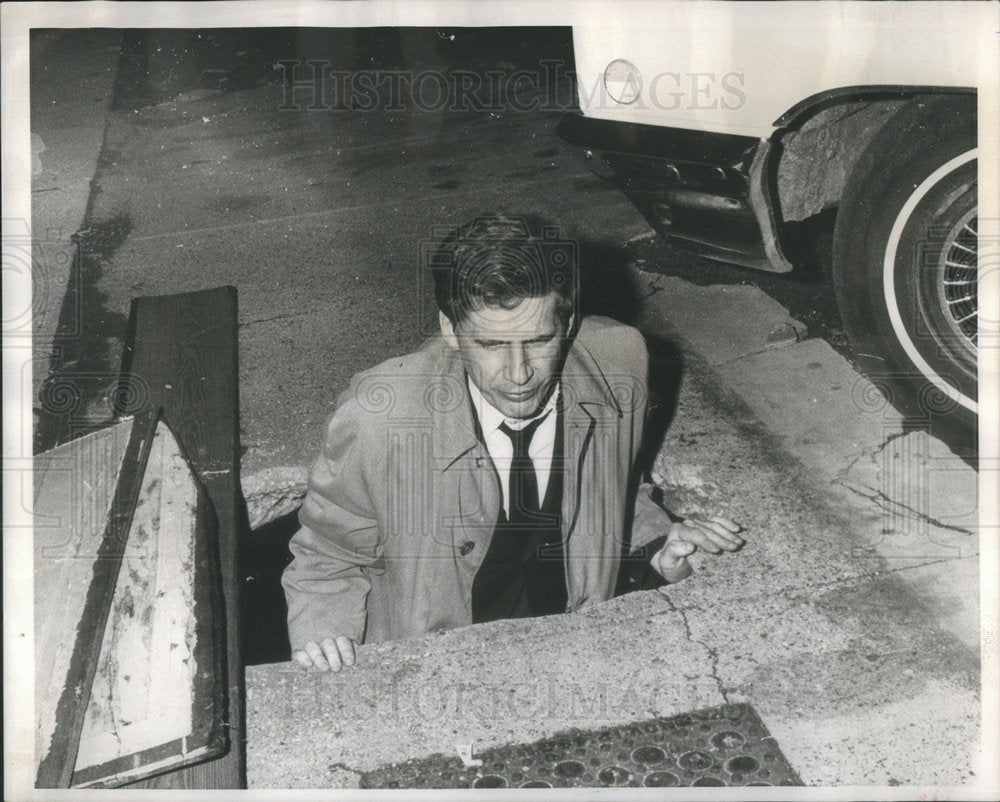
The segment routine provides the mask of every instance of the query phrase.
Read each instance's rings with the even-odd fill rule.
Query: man
[[[533,236],[524,222],[497,216],[477,220],[445,240],[432,259],[441,333],[417,352],[387,362],[354,378],[328,424],[322,453],[312,470],[298,530],[290,544],[294,559],[283,576],[293,658],[304,667],[337,671],[354,663],[356,643],[401,638],[482,621],[559,613],[613,597],[625,557],[636,554],[667,581],[679,581],[692,571],[686,558],[698,548],[714,553],[740,548],[739,526],[721,518],[673,522],[639,487],[636,467],[646,408],[647,352],[639,332],[602,316],[576,322],[577,281],[572,248],[549,235]]]

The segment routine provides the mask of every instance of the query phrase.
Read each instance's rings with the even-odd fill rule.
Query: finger
[[[744,542],[740,536],[730,531],[721,524],[711,520],[705,520],[698,518],[693,519],[686,519],[685,523],[697,526],[709,533],[713,533],[718,538],[712,537],[715,539],[721,538],[722,540],[736,544],[740,544]]]
[[[293,659],[302,667],[308,669],[313,667],[313,661],[304,650],[295,650],[292,655]]]
[[[724,530],[718,532],[718,525],[705,523],[698,521],[691,521],[690,525],[704,535],[710,541],[720,549],[724,549],[728,551],[735,551],[740,548],[743,542],[742,540]]]
[[[335,641],[342,661],[345,666],[353,666],[356,660],[353,640],[345,636],[338,636]]]
[[[711,553],[716,554],[721,553],[722,547],[711,538],[706,531],[702,529],[693,522],[686,522],[688,523],[676,524],[672,531],[668,542],[673,541],[686,541],[694,544],[700,548]]]
[[[712,521],[721,525],[734,534],[743,530],[743,527],[737,523],[721,516],[713,515],[707,516],[707,518]]]
[[[324,638],[320,644],[327,661],[331,670],[335,672],[341,671],[342,663],[341,658],[336,643],[333,638]]]
[[[323,671],[327,671],[330,667],[321,650],[319,645],[313,641],[306,643],[304,648],[312,662],[313,666],[319,670]]]

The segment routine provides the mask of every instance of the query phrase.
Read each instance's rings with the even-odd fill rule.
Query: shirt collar
[[[555,408],[558,401],[560,390],[560,383],[556,384],[545,406],[534,417],[523,419],[517,419],[507,418],[488,401],[467,374],[467,382],[472,403],[484,435],[492,433],[505,423],[511,429],[516,431],[525,427],[533,422],[544,418]]]

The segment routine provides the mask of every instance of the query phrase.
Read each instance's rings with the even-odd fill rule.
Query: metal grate
[[[747,704],[729,704],[667,718],[658,718],[605,729],[588,731],[573,729],[530,744],[495,747],[476,755],[484,765],[466,768],[459,757],[440,754],[386,766],[362,775],[361,788],[492,788],[730,786],[803,785],[754,710]]]

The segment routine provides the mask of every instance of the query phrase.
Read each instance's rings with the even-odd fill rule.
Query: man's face
[[[527,418],[537,413],[547,401],[561,371],[566,334],[572,323],[572,316],[565,324],[556,313],[558,295],[551,293],[547,296],[527,298],[512,309],[484,308],[472,311],[456,326],[441,312],[440,319],[442,333],[451,346],[458,349],[467,372],[484,397],[499,411],[509,418]]]

